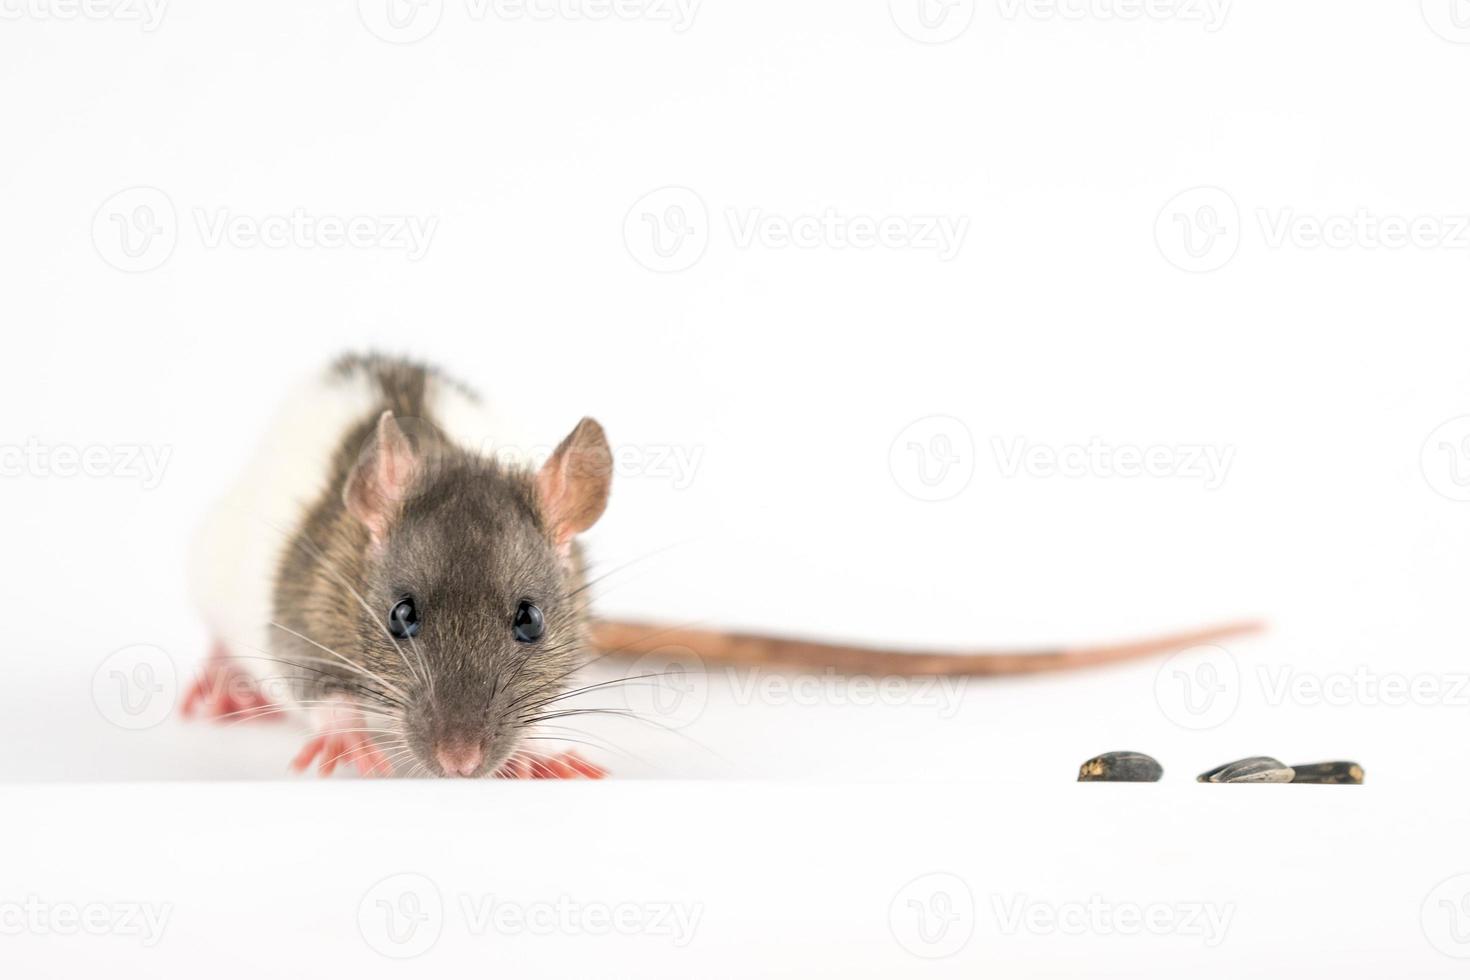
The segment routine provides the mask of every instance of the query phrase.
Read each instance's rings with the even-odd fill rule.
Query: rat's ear
[[[541,512],[557,546],[564,549],[574,536],[591,527],[603,513],[609,496],[613,465],[613,459],[603,429],[592,418],[583,418],[574,429],[561,443],[536,475],[536,493]]]
[[[344,487],[343,496],[347,510],[367,527],[375,543],[381,544],[386,538],[388,530],[419,469],[419,461],[411,443],[395,420],[391,411],[384,411],[378,420],[374,432],[349,475]]]

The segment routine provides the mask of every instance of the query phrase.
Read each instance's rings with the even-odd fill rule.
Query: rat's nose
[[[436,758],[445,776],[473,776],[479,768],[483,760],[483,752],[479,745],[468,743],[442,743],[436,747]]]

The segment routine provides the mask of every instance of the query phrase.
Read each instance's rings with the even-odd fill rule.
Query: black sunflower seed
[[[1078,781],[1156,782],[1161,778],[1163,770],[1158,762],[1146,754],[1128,751],[1106,753],[1084,762],[1079,770]]]
[[[1357,763],[1346,761],[1332,761],[1292,766],[1295,774],[1291,782],[1297,783],[1351,785],[1361,785],[1364,780],[1364,771]]]
[[[1266,757],[1249,757],[1220,766],[1198,776],[1196,781],[1214,783],[1284,783],[1291,782],[1294,776],[1294,770],[1274,758]]]

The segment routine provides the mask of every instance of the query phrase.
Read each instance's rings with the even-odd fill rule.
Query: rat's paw
[[[338,763],[355,764],[360,774],[365,776],[380,775],[391,775],[392,768],[384,754],[366,733],[350,732],[328,732],[311,738],[291,764],[292,771],[303,772],[314,760],[321,758],[317,769],[322,776],[331,775]]]
[[[552,756],[540,756],[518,753],[505,763],[494,774],[496,778],[564,779],[575,778],[603,779],[608,771],[583,759],[574,751],[568,751]]]
[[[250,675],[232,662],[222,646],[216,645],[183,702],[181,709],[184,718],[193,718],[196,713],[206,718],[217,720],[236,718],[242,720],[275,719],[281,717],[276,705],[263,695]]]

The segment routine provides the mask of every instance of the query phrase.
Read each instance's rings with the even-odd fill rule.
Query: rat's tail
[[[1125,643],[1023,652],[908,652],[744,633],[678,627],[666,628],[650,624],[598,620],[592,627],[592,645],[606,655],[635,656],[656,652],[674,653],[690,650],[708,665],[728,665],[794,671],[826,671],[863,676],[929,676],[946,675],[989,676],[1018,675],[1104,665],[1162,653],[1172,653],[1192,646],[1257,632],[1265,628],[1261,622],[1245,621]]]

